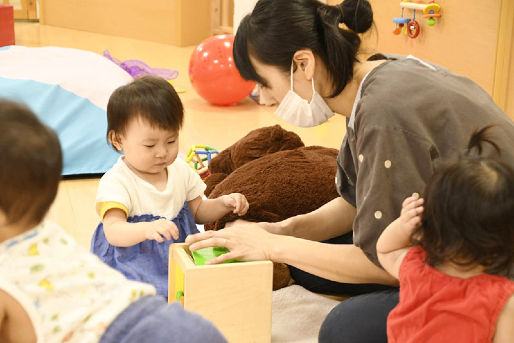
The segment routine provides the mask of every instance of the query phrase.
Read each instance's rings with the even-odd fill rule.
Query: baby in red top
[[[387,332],[389,342],[449,342],[453,343],[514,342],[514,282],[509,277],[514,260],[514,171],[500,160],[486,159],[479,156],[484,148],[496,149],[501,154],[495,143],[486,136],[491,127],[485,127],[473,135],[470,141],[466,156],[436,172],[425,190],[425,201],[415,194],[404,201],[400,217],[386,228],[377,242],[377,250],[380,263],[390,273],[400,280],[400,302],[388,315]],[[478,149],[478,156],[471,156],[474,149]]]

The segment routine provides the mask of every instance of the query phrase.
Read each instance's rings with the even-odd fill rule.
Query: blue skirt
[[[155,286],[158,295],[161,295],[167,298],[168,290],[168,267],[169,245],[176,242],[184,242],[187,236],[199,232],[191,212],[186,203],[177,216],[172,220],[179,229],[179,237],[177,241],[164,239],[164,242],[160,243],[154,240],[146,240],[133,246],[127,247],[117,247],[110,244],[107,240],[105,236],[102,223],[99,224],[92,238],[90,250],[108,265],[124,274],[129,279],[149,283]],[[148,215],[133,216],[126,219],[129,223],[145,222],[149,222],[164,218],[159,216]]]

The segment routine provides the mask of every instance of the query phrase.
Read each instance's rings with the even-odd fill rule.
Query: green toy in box
[[[208,248],[203,248],[192,252],[193,260],[194,258],[195,265],[202,266],[200,265],[205,265],[206,262],[219,256],[229,252],[228,248],[220,247],[206,247]],[[233,263],[239,261],[232,259],[222,263]]]

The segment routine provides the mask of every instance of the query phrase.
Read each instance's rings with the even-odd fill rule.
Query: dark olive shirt
[[[347,132],[339,152],[336,182],[339,194],[358,209],[353,226],[354,244],[362,249],[371,261],[378,265],[376,243],[383,230],[400,215],[402,201],[415,192],[422,194],[430,177],[441,163],[456,160],[464,151],[473,132],[489,124],[498,124],[491,131],[494,140],[501,149],[501,158],[514,169],[514,124],[483,89],[469,79],[418,59],[396,56],[389,59],[371,71],[361,83],[351,116],[347,121]],[[487,143],[481,156],[497,155]]]

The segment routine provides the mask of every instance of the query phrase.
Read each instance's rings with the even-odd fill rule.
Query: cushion
[[[36,48],[20,46],[7,46],[0,49],[0,97],[26,104],[46,124],[57,131],[63,151],[63,175],[101,174],[110,169],[119,156],[106,142],[106,131],[107,127],[106,110],[109,97],[116,88],[132,81],[132,77],[124,70],[104,57],[92,52],[74,49],[55,47],[42,47]]]

